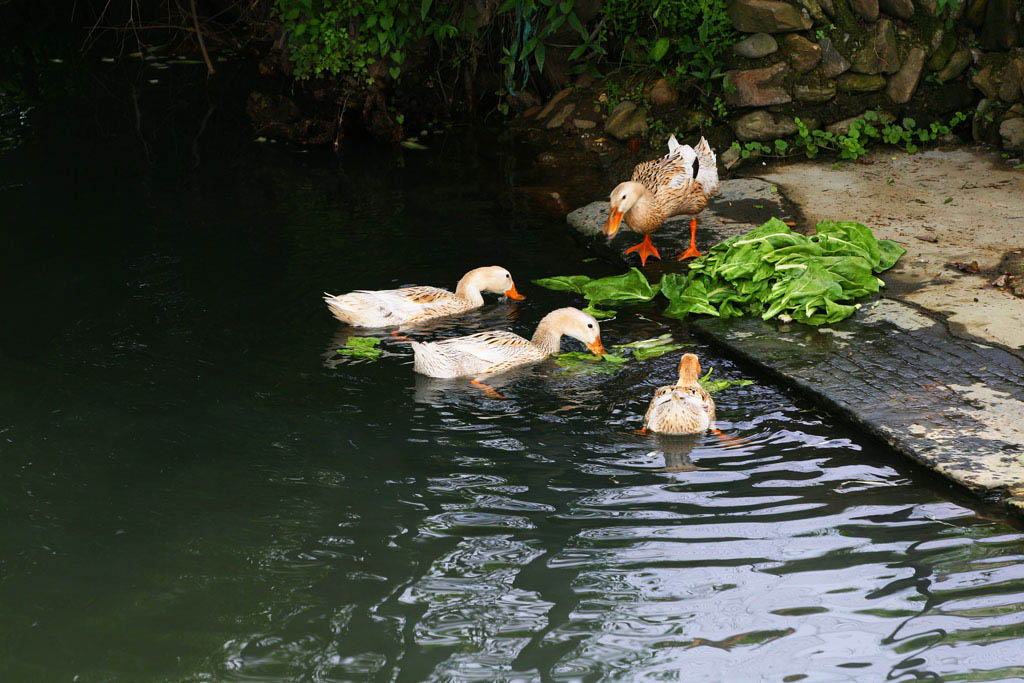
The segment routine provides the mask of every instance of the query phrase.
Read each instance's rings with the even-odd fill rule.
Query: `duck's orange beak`
[[[612,209],[608,218],[603,227],[603,233],[609,240],[614,237],[618,230],[621,221],[623,217],[623,212],[616,209]]]
[[[511,287],[503,293],[509,298],[515,300],[524,300],[525,296],[521,295],[516,289],[514,283],[513,283]]]
[[[589,350],[596,356],[603,356],[606,352],[602,344],[600,337],[598,337],[595,341],[587,345]]]

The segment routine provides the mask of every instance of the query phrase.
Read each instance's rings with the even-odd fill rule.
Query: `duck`
[[[552,311],[541,319],[532,338],[528,340],[509,331],[495,330],[433,342],[412,342],[415,372],[434,378],[451,378],[497,374],[519,366],[540,361],[560,351],[562,336],[570,336],[584,343],[595,356],[602,356],[605,352],[600,336],[600,325],[594,317],[576,308],[568,307]]]
[[[624,217],[631,231],[645,235],[642,242],[626,250],[626,254],[638,252],[643,267],[650,256],[661,259],[649,236],[669,218],[678,215],[690,215],[690,247],[675,257],[680,260],[702,256],[696,246],[696,216],[706,208],[710,199],[718,193],[719,185],[716,156],[703,136],[696,147],[681,145],[673,134],[668,141],[669,153],[661,158],[639,164],[635,167],[631,180],[617,185],[610,195],[610,214],[602,230],[609,240],[615,236]]]
[[[479,307],[485,304],[481,292],[499,293],[515,300],[526,299],[517,291],[510,272],[501,266],[486,266],[470,270],[458,282],[454,293],[441,288],[428,286],[417,286],[388,290],[359,290],[340,295],[333,295],[325,292],[323,298],[333,316],[340,321],[359,327],[385,327],[424,322],[431,319],[459,314]]]
[[[683,355],[678,366],[679,378],[676,384],[663,386],[656,390],[645,415],[643,432],[649,431],[664,434],[675,435],[698,434],[710,429],[716,432],[715,425],[715,404],[710,395],[699,383],[701,368],[698,357],[691,352]]]

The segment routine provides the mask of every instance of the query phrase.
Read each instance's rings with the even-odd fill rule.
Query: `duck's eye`
[[[506,279],[510,279],[510,274],[506,273]]]
[[[624,195],[626,194],[622,195],[621,199],[625,200],[626,199],[626,195]]]
[[[587,327],[589,328],[587,329],[593,329],[593,324],[589,323],[588,323]]]

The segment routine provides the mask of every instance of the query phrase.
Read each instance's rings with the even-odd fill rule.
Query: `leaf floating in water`
[[[612,354],[604,354],[598,357],[588,352],[568,352],[555,355],[555,362],[573,374],[587,374],[591,373],[614,374],[618,372],[629,359],[625,357]]]
[[[673,336],[667,333],[658,337],[614,346],[613,348],[620,349],[628,349],[632,350],[634,359],[638,361],[643,361],[662,356],[667,353],[685,348],[688,345],[675,343]]]
[[[343,355],[354,356],[371,359],[376,359],[381,356],[382,350],[376,347],[380,343],[380,339],[369,337],[350,337],[344,347],[337,349],[337,353]]]
[[[262,143],[267,142],[267,138],[262,136],[258,136],[260,137],[256,137],[254,141],[260,143]]]
[[[667,345],[634,349],[633,354],[634,358],[638,361],[644,361],[661,356],[667,353],[685,348],[686,344],[669,344]]]
[[[753,380],[745,379],[734,380],[724,379],[713,380],[708,379],[714,370],[712,366],[703,377],[698,380],[702,387],[710,394],[714,394],[733,386],[745,386],[753,384]]]
[[[102,60],[100,61],[107,63],[112,63],[116,61],[115,58],[111,57],[105,57],[100,59]]]
[[[410,139],[404,140],[400,142],[400,145],[406,148],[416,150],[425,150],[429,148],[411,138]]]

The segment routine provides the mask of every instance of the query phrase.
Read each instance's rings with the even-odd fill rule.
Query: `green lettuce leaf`
[[[623,356],[611,354],[603,354],[600,358],[588,352],[567,352],[558,354],[554,358],[556,363],[572,374],[588,374],[592,373],[611,374],[617,373],[629,359]]]
[[[337,353],[344,355],[361,357],[371,359],[376,359],[382,355],[382,350],[377,347],[381,340],[376,338],[368,337],[349,337],[345,345],[341,348],[337,349]]]
[[[591,282],[592,278],[582,275],[575,275],[571,276],[557,276],[533,280],[532,283],[545,288],[558,291],[571,291],[582,294],[583,292],[582,288],[586,283]]]
[[[709,379],[714,369],[712,366],[703,377],[698,380],[702,387],[710,394],[715,394],[727,388],[734,386],[745,386],[753,384],[753,380],[745,379],[732,380],[726,379],[721,379],[713,380]]]
[[[894,266],[900,257],[907,251],[891,240],[879,240],[880,262],[874,272],[881,272]]]
[[[650,359],[659,357],[667,353],[685,348],[688,345],[682,344],[669,344],[667,345],[637,348],[633,350],[633,355],[635,360],[642,362]]]
[[[657,285],[652,286],[642,272],[635,267],[623,275],[612,276],[590,281],[581,287],[582,292],[587,299],[593,303],[623,302],[628,303],[640,303],[649,301],[655,297],[659,290]]]
[[[581,310],[591,315],[596,319],[599,320],[610,318],[617,314],[616,310],[596,308],[591,302],[589,305]]]

